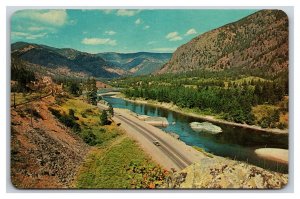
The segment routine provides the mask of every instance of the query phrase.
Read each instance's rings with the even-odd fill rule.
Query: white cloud
[[[67,14],[65,10],[23,10],[25,11],[20,11],[16,13],[17,16],[31,19],[32,20],[37,21],[55,26],[60,26],[64,25],[67,21]]]
[[[149,41],[147,44],[147,45],[151,45],[155,43],[157,43],[157,41]]]
[[[111,30],[107,31],[105,31],[105,34],[108,35],[115,35],[117,33],[115,31]]]
[[[117,44],[116,40],[113,40],[109,38],[84,38],[81,43],[88,45],[108,45],[113,46],[117,45]]]
[[[26,40],[27,39],[32,39],[33,40],[38,38],[42,38],[48,35],[46,34],[48,33],[39,33],[41,34],[36,34],[27,36]]]
[[[33,34],[22,32],[13,32],[11,33],[12,37],[23,38],[27,39],[32,40],[39,38],[40,38],[44,37],[48,34],[46,33]]]
[[[154,48],[150,50],[153,50],[151,51],[160,52],[173,52],[177,49],[175,48]]]
[[[121,10],[117,10],[116,14],[118,15],[116,16],[129,16],[130,17],[135,15],[139,13],[141,10],[133,10],[119,9]]]
[[[142,21],[139,17],[135,22],[136,25],[138,25],[142,23]]]
[[[197,34],[197,31],[193,28],[191,29],[190,29],[185,33],[185,37],[186,36],[194,34]]]
[[[143,29],[145,30],[150,28],[149,24],[148,26],[147,24],[146,27],[145,25]]]
[[[32,26],[27,28],[29,29],[27,30],[34,32],[45,30],[47,28],[43,27]]]
[[[166,35],[166,38],[170,41],[175,41],[182,40],[182,37],[177,33],[179,32],[170,32],[170,33]]]

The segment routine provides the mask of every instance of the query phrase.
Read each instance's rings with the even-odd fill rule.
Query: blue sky
[[[23,41],[33,43],[43,44],[59,48],[73,48],[78,50],[92,53],[105,52],[161,52],[173,52],[181,45],[188,42],[193,38],[205,32],[221,26],[238,20],[255,12],[257,10],[240,10],[235,10],[24,10],[18,11],[11,17],[11,42]]]

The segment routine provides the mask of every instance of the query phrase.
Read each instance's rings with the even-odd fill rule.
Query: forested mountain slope
[[[92,76],[96,77],[109,78],[132,75],[140,75],[149,74],[160,69],[171,57],[171,53],[150,53],[146,52],[130,53],[104,53],[92,54],[84,52],[81,52],[71,48],[56,48],[44,45],[21,42],[18,42],[11,45],[11,54],[13,58],[12,61],[18,60],[36,66],[35,69],[41,69],[49,71],[52,73],[66,71],[70,73],[74,73],[81,74],[81,76]]]
[[[213,70],[223,70],[227,69],[250,70],[255,71],[258,73],[265,73],[274,74],[288,69],[288,17],[283,11],[277,10],[263,10],[255,13],[238,21],[213,30],[200,35],[196,37],[189,42],[179,47],[174,53],[170,61],[162,67],[159,73],[174,72],[179,72],[198,69]]]

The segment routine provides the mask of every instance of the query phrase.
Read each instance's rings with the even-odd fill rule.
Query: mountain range
[[[239,20],[199,35],[187,43],[179,47],[173,54],[169,53],[151,53],[147,52],[127,53],[117,53],[113,52],[93,54],[82,52],[69,48],[56,48],[44,45],[35,44],[22,42],[18,42],[11,45],[12,63],[16,60],[26,63],[28,66],[41,69],[47,73],[80,76],[89,76],[109,78],[134,75],[145,75],[155,73],[176,73],[201,69],[213,71],[228,70],[255,71],[261,73],[275,75],[288,69],[288,17],[282,10],[262,10]]]
[[[227,69],[231,70],[237,69],[247,71],[256,71],[260,73],[275,74],[288,69],[288,17],[282,10],[261,10],[238,21],[223,26],[200,35],[196,37],[189,42],[181,46],[174,52],[170,61],[164,65],[158,73],[166,73],[170,72],[175,73],[200,69],[215,71],[223,70]]]
[[[171,55],[170,53],[151,53],[147,52],[129,53],[116,53],[112,52],[108,53],[102,53],[92,54],[75,50],[71,48],[56,48],[44,45],[22,42],[16,42],[11,45],[11,51],[12,61],[18,60],[27,64],[36,69],[49,73],[53,75],[58,74],[70,74],[74,76],[90,76],[106,78],[134,75],[143,75],[152,73],[160,68],[170,59]]]

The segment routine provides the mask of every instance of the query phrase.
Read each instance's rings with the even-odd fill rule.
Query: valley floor
[[[254,129],[252,130],[257,130],[274,134],[288,134],[288,129],[282,129],[262,128],[258,126],[254,125],[243,124],[232,122],[217,118],[216,116],[208,115],[203,115],[203,113],[199,113],[197,110],[193,109],[181,108],[171,103],[160,102],[153,100],[146,100],[141,98],[133,99],[126,98],[123,94],[120,93],[112,97],[116,97],[121,98],[128,101],[141,104],[145,104],[153,106],[155,106],[163,108],[186,115],[198,118],[207,121],[218,123],[245,128]]]
[[[169,170],[165,165],[159,166],[156,162],[161,163],[148,151],[146,146],[128,132],[122,129],[124,124],[119,127],[117,123],[101,126],[99,120],[100,110],[95,106],[88,104],[81,98],[68,97],[60,98],[51,96],[11,109],[11,176],[12,184],[18,188],[148,188],[232,188],[236,187],[261,188],[280,188],[287,183],[288,175],[268,171],[248,164],[213,156],[208,156],[202,150],[197,153],[201,158],[179,168],[184,170],[175,173]],[[63,123],[70,124],[71,111],[74,115],[72,117],[82,130],[75,132]],[[235,177],[235,181],[230,181],[231,177],[242,169],[243,175]],[[179,147],[180,153],[188,154],[190,152]],[[207,177],[202,179],[198,172],[204,172]],[[175,138],[165,135],[170,137],[171,144]],[[156,147],[151,141],[150,142],[151,147]],[[221,181],[216,173],[220,173]],[[192,180],[193,184],[188,184]]]

